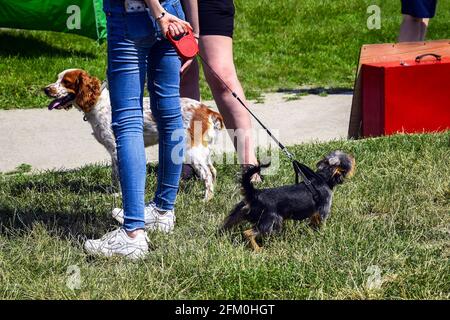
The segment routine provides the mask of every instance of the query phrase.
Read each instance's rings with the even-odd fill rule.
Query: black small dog
[[[355,171],[355,161],[353,157],[341,151],[334,151],[317,163],[317,170],[310,180],[313,187],[313,193],[307,187],[304,182],[297,184],[267,189],[255,189],[250,180],[253,175],[269,165],[254,166],[249,168],[242,176],[242,188],[245,199],[239,202],[231,213],[225,220],[221,230],[227,230],[244,221],[248,221],[254,224],[254,228],[244,231],[244,236],[248,239],[253,250],[257,251],[261,249],[256,240],[257,237],[264,236],[276,231],[281,231],[283,220],[288,219],[299,220],[310,219],[310,225],[316,229],[320,226],[321,222],[326,219],[330,212],[332,200],[332,191],[335,186],[343,183],[345,178],[350,177]]]

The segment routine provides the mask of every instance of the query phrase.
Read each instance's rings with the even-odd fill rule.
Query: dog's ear
[[[83,71],[79,73],[77,80],[78,89],[75,101],[78,106],[86,113],[90,112],[94,106],[100,94],[100,90],[101,86],[100,82],[97,78],[89,76],[86,72]]]
[[[218,112],[215,111],[211,109],[207,106],[203,104],[200,106],[205,107],[209,115],[210,116],[215,128],[218,130],[221,130],[225,128],[224,121],[222,115]]]
[[[341,158],[341,162],[339,166],[340,171],[343,175],[345,177],[351,177],[354,175],[356,164],[355,159],[353,156],[345,155],[346,156]]]
[[[339,165],[335,166],[334,168],[333,176],[338,184],[342,183],[345,178],[351,177],[354,173],[356,164],[355,163],[355,159],[351,156],[345,155],[341,157],[339,161]]]
[[[225,128],[224,121],[222,115],[219,113],[215,112],[212,115],[213,122],[216,129],[221,130]]]

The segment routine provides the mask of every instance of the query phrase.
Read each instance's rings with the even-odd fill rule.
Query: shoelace
[[[111,244],[122,230],[124,230],[123,228],[120,228],[104,235],[105,236],[101,238],[103,239],[104,238],[106,239],[107,236],[111,236],[110,237],[107,242],[109,243],[107,244]],[[149,239],[147,234],[144,230],[144,235],[145,239],[148,244],[150,243],[150,239]],[[136,238],[129,238],[133,240]],[[125,231],[123,232],[127,233]]]
[[[163,216],[171,211],[169,210],[161,210],[157,208],[155,203],[152,201],[147,204],[147,207],[149,207],[153,209],[157,214],[157,218],[156,218],[158,221],[159,217],[159,216]]]
[[[108,239],[114,237],[112,236],[117,236],[117,232],[118,234],[122,229],[120,228],[116,230],[114,230],[112,231],[107,233],[99,239],[102,241],[104,241]]]

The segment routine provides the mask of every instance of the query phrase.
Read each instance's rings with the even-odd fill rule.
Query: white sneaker
[[[119,228],[111,232],[105,234],[102,238],[94,240],[87,240],[84,245],[84,247],[87,253],[93,255],[102,255],[108,257],[115,255],[123,256],[134,260],[135,259],[143,258],[148,252],[148,240],[146,232],[138,233],[135,238],[129,237],[123,228]]]
[[[170,210],[164,211],[157,208],[153,202],[150,202],[145,208],[144,212],[145,228],[146,230],[157,231],[161,231],[167,233],[169,233],[173,231],[176,219],[175,217],[174,210]],[[116,220],[121,224],[125,223],[124,222],[124,216],[123,209],[119,208],[112,209],[112,217]]]

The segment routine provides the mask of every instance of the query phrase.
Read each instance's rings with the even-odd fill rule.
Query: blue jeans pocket
[[[136,41],[148,39],[152,38],[155,34],[155,28],[154,21],[150,17],[148,11],[144,12],[130,13],[125,13],[125,38],[129,40]]]
[[[181,19],[185,20],[185,15],[181,4],[179,0],[174,0],[176,1],[170,1],[170,3],[166,6],[164,6],[167,12]]]

